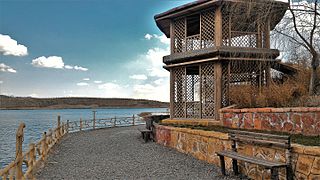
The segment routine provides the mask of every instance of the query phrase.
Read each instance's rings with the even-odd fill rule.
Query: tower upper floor
[[[155,16],[156,24],[166,36],[171,39],[171,55],[164,57],[164,63],[169,64],[194,58],[198,59],[218,54],[222,56],[233,57],[241,54],[245,57],[255,54],[260,57],[262,52],[264,58],[274,59],[279,55],[279,51],[270,49],[270,31],[279,23],[287,9],[288,3],[272,0],[199,0],[170,10]]]

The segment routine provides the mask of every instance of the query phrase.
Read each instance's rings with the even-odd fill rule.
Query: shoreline
[[[134,107],[116,106],[107,106],[97,107],[91,106],[93,107],[84,106],[82,107],[26,107],[8,108],[0,108],[0,110],[50,110],[67,109],[141,109],[158,108],[166,108],[168,109],[170,107],[154,107],[138,106]]]

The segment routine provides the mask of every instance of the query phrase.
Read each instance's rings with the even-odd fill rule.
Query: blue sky
[[[56,1],[50,0],[40,0],[12,1],[0,0],[0,87],[1,94],[20,96],[49,97],[79,96],[96,97],[121,97],[142,98],[169,101],[169,73],[162,69],[162,56],[169,53],[169,42],[156,27],[153,17],[156,14],[185,3],[191,0],[115,0],[60,0]]]

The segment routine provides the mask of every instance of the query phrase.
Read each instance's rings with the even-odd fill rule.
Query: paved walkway
[[[54,147],[52,152],[47,161],[44,168],[37,172],[37,179],[129,179],[212,179],[218,180],[221,179],[234,179],[234,177],[225,177],[221,176],[218,168],[210,164],[196,159],[191,156],[181,153],[169,148],[161,146],[153,142],[144,143],[138,131],[138,127],[124,127],[120,128],[113,128],[69,134],[63,138],[61,142]]]

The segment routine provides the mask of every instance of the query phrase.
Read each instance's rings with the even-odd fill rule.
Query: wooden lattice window
[[[213,10],[209,10],[204,12],[201,14],[201,36],[202,48],[207,48],[214,47],[215,43],[215,11]]]
[[[171,69],[172,83],[172,99],[171,100],[173,105],[171,114],[173,118],[198,118],[215,119],[215,84],[214,67],[214,63],[209,63],[205,64],[190,66],[185,66]]]
[[[173,43],[173,53],[179,53],[189,51],[198,50],[200,49],[214,47],[215,41],[214,42],[215,28],[215,24],[214,20],[215,12],[212,8],[203,12],[188,16],[178,18],[173,21],[174,28]]]
[[[202,118],[211,119],[213,119],[215,116],[215,101],[214,97],[215,93],[215,83],[214,68],[214,64],[212,63],[208,64],[205,64],[201,65],[201,93],[202,111]]]
[[[185,30],[186,32],[185,25],[185,18],[181,18],[174,21],[174,29],[173,52],[176,53],[180,53],[184,51],[185,51]]]
[[[172,86],[173,86],[173,95],[173,111],[172,113],[173,117],[177,118],[181,118],[185,117],[184,105],[185,97],[185,76],[186,76],[184,67],[181,67],[177,68],[173,68],[171,72],[173,74],[171,74],[173,82]]]

